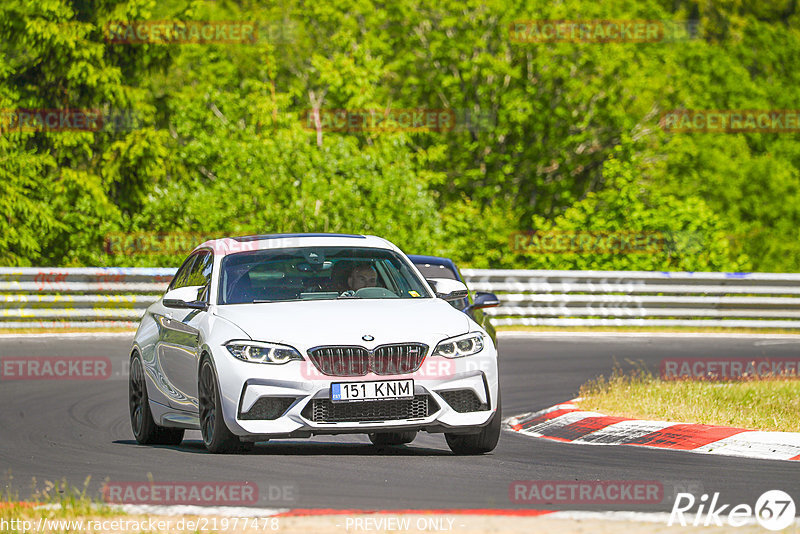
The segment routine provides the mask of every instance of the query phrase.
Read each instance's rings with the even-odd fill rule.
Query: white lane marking
[[[241,507],[217,507],[186,505],[127,505],[107,505],[110,509],[123,511],[131,515],[192,516],[256,517],[269,517],[293,511],[285,507],[280,509]],[[671,514],[662,512],[604,511],[606,512],[558,510],[539,516],[545,518],[592,521],[616,521],[658,523],[667,524]],[[36,507],[44,509],[61,509],[61,504],[49,504]],[[741,518],[746,525],[754,525],[758,522],[753,518]],[[294,516],[297,517],[326,517],[315,514]],[[416,515],[415,512],[398,512],[399,515]],[[800,527],[800,518],[794,523]],[[425,513],[425,510],[420,510],[416,513]],[[99,505],[91,505],[97,509]],[[484,515],[476,513],[476,517]],[[728,517],[724,515],[719,517]]]
[[[119,509],[131,515],[150,515],[173,516],[193,515],[204,516],[249,517],[268,517],[283,513],[290,511],[290,509],[256,508],[245,507],[207,506],[181,505],[140,505],[126,504],[124,505],[111,505],[112,508]]]
[[[90,508],[97,509],[109,509],[124,512],[131,515],[146,515],[179,516],[187,515],[206,516],[249,517],[268,517],[292,511],[287,508],[267,508],[245,507],[219,506],[177,505],[118,504],[99,504],[93,503]],[[40,509],[58,510],[62,508],[62,504],[44,504],[35,507]]]
[[[778,459],[787,460],[794,457],[800,456],[800,433],[786,432],[748,431],[721,439],[693,450],[693,452],[699,452],[731,456],[736,456],[769,459]]]
[[[800,333],[794,334],[725,333],[701,333],[687,332],[683,333],[677,332],[673,333],[661,332],[617,332],[609,331],[587,332],[552,331],[531,332],[519,331],[508,331],[502,330],[497,332],[497,337],[508,338],[564,337],[576,338],[618,337],[625,338],[711,338],[773,339],[800,340]]]
[[[666,524],[670,517],[670,513],[660,512],[637,512],[615,511],[600,512],[590,511],[557,511],[542,517],[551,518],[594,521],[599,520],[622,521],[634,521],[652,523],[661,523]]]
[[[715,337],[720,338],[745,338],[756,339],[789,340],[800,343],[800,334],[769,334],[747,333],[683,333],[645,332],[574,332],[552,331],[531,332],[517,331],[498,331],[496,336],[507,338],[548,337],[592,338],[597,337],[619,337],[646,338],[651,337],[670,338],[674,337],[701,338]],[[0,334],[0,338],[12,338],[23,337],[38,338],[101,337],[120,337],[131,336],[135,335],[135,330],[120,332],[91,332],[37,333],[6,333]],[[777,343],[756,343],[761,344],[779,344]]]
[[[661,523],[666,526],[671,514],[663,512],[637,512],[615,511],[604,512],[582,511],[558,511],[541,517],[548,518],[553,518],[579,520],[594,521],[600,520],[634,522]],[[758,523],[753,517],[748,518],[742,518],[743,524],[750,525],[754,525]],[[675,524],[675,528],[681,528],[679,524]],[[728,516],[722,515],[721,518]]]
[[[95,338],[118,337],[133,338],[135,331],[126,331],[124,332],[75,332],[53,333],[6,333],[0,334],[0,339],[20,338],[35,339],[70,338]]]

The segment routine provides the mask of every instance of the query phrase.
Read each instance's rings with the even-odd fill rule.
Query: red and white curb
[[[756,431],[732,427],[640,420],[621,417],[611,417],[598,413],[581,410],[575,403],[577,399],[566,403],[557,405],[544,410],[505,419],[508,430],[533,437],[571,443],[597,445],[625,445],[688,451],[690,452],[774,460],[800,460],[800,433]]]
[[[567,513],[553,510],[523,509],[379,509],[340,509],[318,508],[268,508],[216,506],[176,505],[141,505],[125,504],[123,505],[109,505],[114,509],[133,515],[183,516],[187,515],[200,516],[217,516],[259,518],[268,517],[302,517],[325,516],[366,515],[453,515],[508,516],[519,517],[549,515]]]
[[[186,516],[209,517],[227,517],[259,519],[274,518],[297,518],[320,517],[335,521],[337,517],[377,516],[392,517],[415,516],[428,517],[442,525],[441,521],[447,516],[461,516],[467,521],[466,517],[498,518],[503,517],[556,519],[589,522],[607,521],[618,522],[661,524],[668,527],[673,524],[671,514],[663,512],[596,511],[522,509],[333,509],[232,507],[227,506],[163,505],[109,505],[110,509],[134,515],[169,517]],[[12,503],[17,506],[22,505],[36,508],[59,509],[61,505],[29,503]],[[454,519],[449,519],[448,528],[432,528],[433,523],[428,522],[423,525],[422,530],[453,530]],[[760,524],[755,518],[740,518],[736,519],[740,526]],[[374,528],[363,527],[358,530],[381,530],[384,519],[374,519]],[[795,519],[794,525],[800,528],[800,519]],[[343,526],[340,522],[333,525],[339,528]],[[707,519],[702,525],[706,526],[710,524]],[[466,527],[462,522],[458,527]]]
[[[176,505],[141,505],[125,504],[123,505],[110,505],[110,508],[132,515],[150,515],[170,517],[185,516],[211,516],[248,518],[293,517],[346,516],[375,515],[422,515],[426,516],[437,515],[484,516],[503,517],[528,517],[547,516],[553,518],[576,519],[601,519],[652,522],[666,522],[670,514],[657,512],[594,512],[527,509],[398,509],[349,509],[303,508],[298,509],[216,506]],[[61,505],[45,505],[41,508],[57,509]],[[29,503],[36,508],[35,503]]]
[[[601,511],[546,510],[532,509],[401,509],[393,510],[351,509],[278,509],[271,508],[190,506],[175,505],[167,506],[143,505],[119,505],[114,507],[130,515],[184,516],[209,516],[250,518],[285,517],[298,517],[363,516],[367,515],[396,516],[416,515],[425,516],[472,516],[495,517],[545,517],[553,519],[588,521],[617,521],[668,524],[670,513],[660,512]],[[742,524],[758,524],[751,518],[745,520]]]
[[[220,506],[180,505],[155,505],[133,504],[123,504],[121,505],[108,505],[112,508],[120,510],[130,515],[180,516],[190,515],[195,516],[216,516],[250,518],[272,517],[286,513],[291,509],[281,508],[267,508]]]

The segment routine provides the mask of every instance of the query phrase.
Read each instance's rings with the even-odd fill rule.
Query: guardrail
[[[145,309],[162,295],[177,269],[162,268],[0,268],[0,328],[22,329],[33,328],[120,328],[135,329]]]
[[[800,328],[800,311],[800,274],[782,273],[651,272],[647,271],[561,271],[539,270],[480,270],[464,269],[462,274],[473,291],[489,291],[497,293],[502,303],[499,307],[487,310],[496,325],[567,326],[684,326],[766,328]]]
[[[744,273],[708,273],[608,271],[490,270],[464,269],[462,274],[473,291],[492,291],[500,297],[503,305],[486,311],[497,325],[581,326],[707,326],[761,328],[769,327],[800,328],[800,274]],[[0,328],[135,328],[146,307],[161,297],[176,269],[153,268],[0,268]]]

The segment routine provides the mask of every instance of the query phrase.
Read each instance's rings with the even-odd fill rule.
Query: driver
[[[347,279],[347,285],[349,290],[355,291],[365,287],[375,287],[377,284],[377,273],[374,267],[368,263],[359,263],[353,267]]]

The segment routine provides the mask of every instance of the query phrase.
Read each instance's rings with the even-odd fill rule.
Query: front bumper
[[[214,357],[221,388],[223,415],[228,428],[243,439],[248,440],[310,436],[320,434],[338,434],[367,433],[395,430],[422,430],[430,432],[472,433],[489,423],[497,407],[498,389],[497,356],[493,346],[489,343],[480,354],[456,359],[428,356],[418,371],[409,374],[392,376],[369,374],[358,377],[332,377],[320,375],[309,360],[280,365],[256,364],[233,359],[222,346]],[[392,380],[400,378],[414,379],[415,401],[390,400],[335,403],[330,402],[330,384],[336,382]]]

